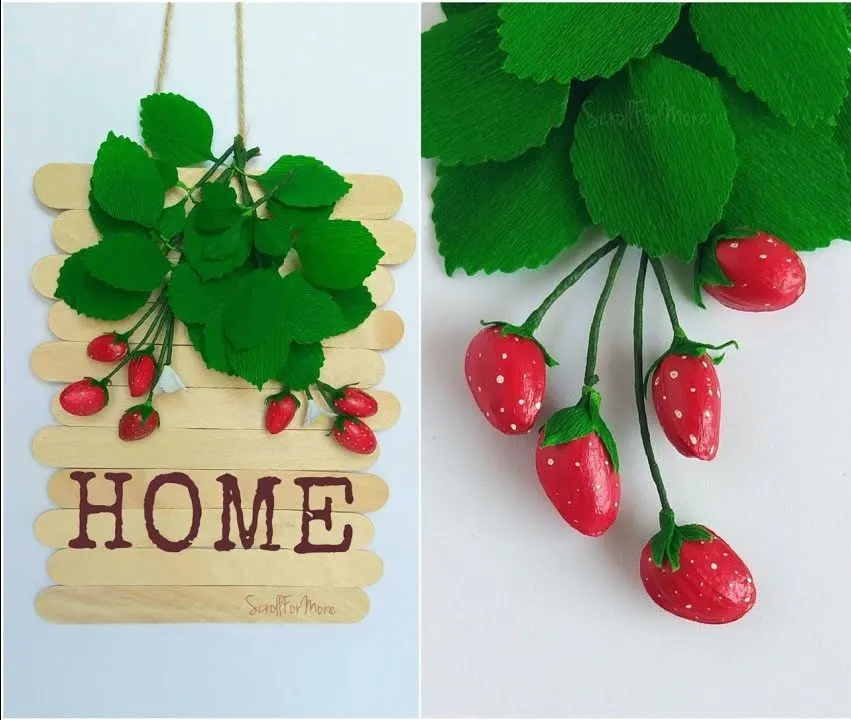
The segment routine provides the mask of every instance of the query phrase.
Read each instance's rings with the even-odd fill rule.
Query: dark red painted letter
[[[347,478],[323,477],[301,477],[293,481],[303,489],[302,538],[293,550],[298,553],[345,552],[350,548],[353,534],[353,527],[348,523],[344,525],[342,542],[336,545],[326,544],[316,545],[309,542],[309,532],[310,522],[314,520],[324,521],[326,530],[330,530],[332,526],[332,505],[331,498],[326,496],[323,509],[314,509],[310,507],[309,493],[311,487],[344,487],[345,498],[346,504],[352,504],[354,499],[351,481]]]
[[[90,549],[96,547],[96,543],[88,537],[87,530],[88,517],[92,514],[101,513],[112,513],[115,518],[115,535],[113,540],[104,541],[104,545],[107,549],[130,548],[132,543],[124,540],[122,534],[123,520],[122,516],[123,486],[132,476],[128,473],[116,473],[108,472],[104,474],[105,478],[112,481],[115,486],[115,503],[111,505],[102,505],[90,503],[88,499],[88,481],[96,476],[94,472],[73,471],[69,477],[80,484],[79,515],[79,533],[77,537],[69,541],[68,546],[75,549]]]
[[[259,479],[254,497],[252,521],[250,525],[246,528],[241,501],[241,495],[237,478],[230,474],[224,474],[217,479],[223,486],[222,538],[213,545],[216,550],[227,551],[235,548],[235,543],[230,540],[230,527],[231,505],[235,511],[240,539],[243,549],[250,549],[253,545],[259,522],[260,507],[265,501],[266,507],[266,542],[259,546],[259,549],[273,551],[280,550],[280,545],[272,542],[273,534],[274,487],[281,482],[279,478],[268,476]]]
[[[201,514],[201,506],[198,488],[186,474],[178,472],[157,475],[148,486],[143,503],[146,528],[149,537],[156,547],[167,552],[179,552],[189,547],[196,537],[200,528]],[[154,508],[156,495],[160,488],[167,483],[171,483],[184,486],[188,492],[192,510],[192,519],[189,531],[183,540],[171,541],[160,533],[154,524]]]

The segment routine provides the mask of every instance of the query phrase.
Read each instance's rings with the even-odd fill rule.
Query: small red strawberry
[[[61,407],[67,412],[76,416],[89,416],[95,414],[104,408],[108,402],[108,393],[105,382],[87,377],[72,383],[63,389],[59,399]]]
[[[157,367],[153,354],[149,351],[143,351],[133,356],[128,363],[128,383],[131,396],[135,397],[139,397],[148,393],[154,381],[156,375]]]
[[[108,363],[117,361],[124,357],[128,350],[128,345],[124,336],[114,332],[103,334],[91,340],[87,347],[87,355],[93,360]]]
[[[652,381],[652,396],[657,416],[667,438],[682,455],[710,461],[716,456],[719,444],[721,409],[720,384],[712,359],[705,353],[698,356],[672,353],[665,355],[656,367]]]
[[[152,434],[160,426],[160,419],[157,411],[148,402],[128,408],[122,416],[118,425],[118,433],[121,440],[128,441],[133,441],[145,438]]]
[[[779,310],[792,304],[803,294],[806,283],[806,272],[801,259],[791,247],[781,240],[764,232],[759,232],[747,237],[734,237],[717,242],[714,252],[718,267],[727,280],[727,284],[707,282],[702,287],[723,305],[738,310],[756,312]]]
[[[750,572],[745,564],[726,542],[706,527],[699,525],[675,526],[673,512],[668,508],[660,513],[661,531],[648,542],[641,553],[640,566],[641,579],[648,595],[663,609],[684,619],[711,624],[729,623],[743,617],[756,602],[756,589]]]
[[[547,365],[553,363],[535,339],[515,333],[518,328],[502,324],[493,324],[480,331],[472,340],[467,349],[465,360],[465,374],[469,388],[479,408],[491,425],[501,432],[509,435],[526,433],[535,425],[545,392]]]
[[[370,417],[376,414],[378,410],[378,404],[374,397],[362,390],[352,387],[347,387],[342,389],[342,395],[337,398],[334,402],[334,408],[344,414],[357,417]]]
[[[344,448],[353,452],[361,454],[370,454],[376,450],[377,441],[372,429],[359,419],[347,418],[340,418],[335,422],[332,433],[337,442]]]
[[[272,434],[278,434],[288,427],[292,421],[297,410],[300,404],[296,397],[287,391],[266,398],[265,425],[268,432]]]

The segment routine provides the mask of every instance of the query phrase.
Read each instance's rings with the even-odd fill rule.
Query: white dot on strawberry
[[[525,404],[525,400],[523,398],[519,398],[521,399],[518,399],[518,405],[522,405],[521,406]]]
[[[552,458],[550,458],[547,460],[547,464],[551,466],[554,465],[554,459]]]
[[[675,416],[679,419],[680,417],[681,419],[683,415],[682,413],[679,409],[675,409],[674,412]]]
[[[513,422],[510,426],[511,430],[517,431],[517,425],[514,423]]]
[[[504,361],[505,360],[508,358],[508,354],[506,353],[502,353],[501,357]]]
[[[767,259],[768,256],[765,254],[760,254],[759,257],[759,259],[763,259],[761,260]]]
[[[710,564],[710,568],[713,570],[717,570],[718,567],[716,563],[715,564],[714,562]]]
[[[697,443],[697,439],[695,435],[691,434],[689,436],[689,440],[692,444],[696,445]]]
[[[505,379],[503,375],[498,375],[497,374],[496,379],[497,384],[503,384]]]
[[[728,246],[734,249],[735,249],[739,247],[738,243],[734,242],[732,243]]]
[[[669,375],[671,379],[675,379],[677,378],[679,374],[678,371],[674,370],[669,371]]]

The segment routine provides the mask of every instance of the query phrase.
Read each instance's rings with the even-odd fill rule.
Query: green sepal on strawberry
[[[121,440],[128,442],[142,439],[151,435],[160,426],[160,416],[150,403],[143,403],[129,408],[122,416],[118,425],[118,434]]]
[[[725,352],[718,355],[710,355],[709,351],[720,351],[730,347],[739,348],[738,342],[733,339],[717,345],[689,339],[681,329],[677,327],[671,344],[667,350],[652,363],[645,374],[643,381],[645,392],[650,378],[655,372],[664,359],[670,356],[684,356],[696,358],[708,357],[714,365],[720,365],[725,356]]]
[[[339,388],[335,388],[321,381],[317,381],[317,386],[329,406],[345,416],[361,418],[374,416],[378,411],[378,404],[376,399],[370,394],[365,391],[348,384]]]

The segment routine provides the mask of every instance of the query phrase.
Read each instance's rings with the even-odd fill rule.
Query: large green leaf
[[[209,115],[195,103],[177,94],[159,93],[142,98],[140,116],[142,136],[146,144],[157,158],[174,166],[189,165],[213,159],[212,153],[213,125]]]
[[[315,285],[333,290],[343,290],[359,286],[375,269],[384,252],[379,248],[375,239],[370,232],[361,222],[354,220],[315,221],[300,232],[295,243],[304,275]]]
[[[132,233],[117,233],[105,236],[82,256],[84,265],[91,275],[99,280],[119,289],[133,291],[151,291],[158,287],[172,266],[151,238]]]
[[[274,192],[274,197],[279,201],[293,207],[302,208],[313,208],[333,205],[347,193],[351,186],[344,177],[314,157],[285,155],[278,158],[272,166],[256,179],[267,192]]]

